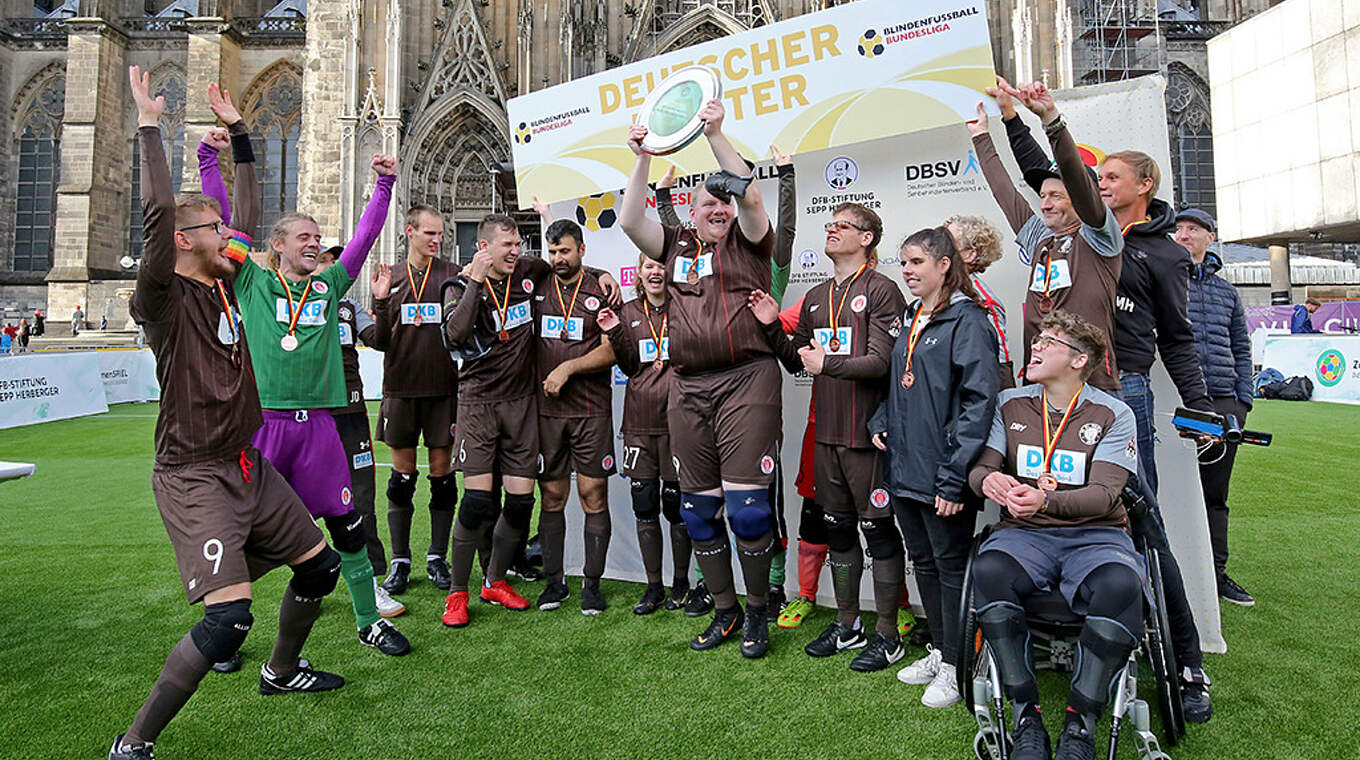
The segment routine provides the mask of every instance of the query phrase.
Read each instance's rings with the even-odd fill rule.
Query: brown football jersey
[[[442,283],[460,272],[459,265],[440,259],[432,259],[424,271],[409,269],[404,265],[394,267],[389,296],[384,299],[375,299],[374,307],[377,330],[374,347],[384,352],[383,395],[393,397],[432,397],[456,394],[456,368],[440,335],[441,316],[440,293]]]
[[[601,345],[602,333],[596,319],[597,312],[608,304],[597,276],[583,269],[578,279],[570,284],[564,284],[555,276],[543,280],[534,297],[534,304],[538,341],[536,360],[540,384],[562,362],[582,357]],[[575,374],[563,386],[557,397],[543,397],[539,403],[539,416],[576,418],[606,416],[612,411],[611,371],[607,368],[587,374]]]
[[[486,354],[464,365],[459,377],[460,395],[463,403],[492,403],[520,399],[539,391],[534,354],[537,341],[534,323],[533,296],[553,271],[545,261],[531,256],[521,256],[509,276],[499,281],[488,276],[484,283],[471,287],[477,302],[475,320],[482,330],[491,334],[489,349]],[[444,310],[445,330],[449,330],[462,293],[453,287],[445,290]]]
[[[621,433],[637,435],[668,435],[667,411],[672,372],[669,353],[669,300],[657,307],[645,302],[645,295],[624,304],[618,312],[619,325],[610,335],[619,368],[630,377],[625,392]]]

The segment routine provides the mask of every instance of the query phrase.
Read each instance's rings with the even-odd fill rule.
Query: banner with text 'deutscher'
[[[739,152],[750,158],[766,157],[772,144],[794,155],[942,126],[972,118],[983,91],[995,82],[988,27],[983,0],[863,0],[685,48],[512,99],[507,103],[519,201],[526,208],[534,195],[546,203],[622,189],[636,159],[626,145],[627,131],[647,94],[672,71],[695,63],[712,67],[722,79],[726,114],[722,129]],[[656,180],[670,162],[684,175],[717,168],[707,142],[701,137],[683,150],[653,164]]]

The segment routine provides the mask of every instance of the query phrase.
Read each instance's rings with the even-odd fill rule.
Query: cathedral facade
[[[198,189],[196,145],[214,118],[206,103],[206,85],[215,81],[230,90],[254,136],[266,211],[254,239],[262,250],[268,228],[281,214],[300,209],[316,217],[327,242],[343,242],[357,221],[371,186],[367,158],[377,151],[399,155],[398,209],[420,201],[441,208],[446,218],[446,256],[468,258],[479,218],[488,211],[514,211],[517,205],[509,164],[511,137],[504,104],[514,96],[690,45],[838,4],[843,0],[126,0],[0,0],[0,298],[0,316],[12,319],[41,307],[58,331],[78,304],[93,322],[106,315],[111,327],[122,326],[141,248],[135,121],[125,74],[130,64],[151,72],[153,93],[167,99],[161,129],[180,191]],[[1269,0],[1206,0],[1178,5],[1170,0],[976,0],[988,9],[997,71],[1020,81],[1038,79],[1064,87],[1159,71],[1168,77],[1168,116],[1178,200],[1213,207],[1212,150],[1204,40],[1270,4]],[[374,256],[393,263],[400,255],[400,213],[393,213]],[[526,238],[534,245],[538,223],[525,216]],[[355,286],[366,297],[366,278]]]

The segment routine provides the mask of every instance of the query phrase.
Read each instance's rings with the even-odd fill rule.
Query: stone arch
[[[426,203],[440,209],[447,219],[470,221],[494,209],[503,210],[505,206],[491,173],[498,163],[509,161],[508,128],[504,111],[479,93],[461,90],[445,97],[428,109],[404,140],[401,187],[405,188],[406,206],[416,203]]]
[[[175,61],[163,61],[149,72],[149,91],[152,97],[164,97],[165,107],[158,121],[174,192],[180,191],[184,173],[185,144],[185,113],[187,94],[187,82],[184,68]],[[127,153],[131,167],[126,250],[127,255],[139,260],[143,253],[143,217],[141,205],[140,148],[135,134],[136,116],[135,104],[129,102],[125,114],[129,124]]]
[[[298,144],[301,128],[303,71],[289,60],[280,60],[257,75],[247,88],[240,102],[243,119],[248,123],[255,140],[255,154],[263,202],[263,212],[254,234],[257,248],[263,247],[269,229],[280,216],[296,210],[298,175]]]
[[[14,160],[11,165],[15,190],[13,206],[6,205],[6,211],[13,214],[13,244],[5,246],[12,255],[6,268],[17,272],[42,273],[50,269],[53,257],[56,201],[56,193],[60,180],[60,144],[64,114],[65,80],[65,63],[53,63],[39,70],[20,89],[12,106],[12,140]]]
[[[30,119],[37,117],[45,118],[50,124],[54,119],[54,134],[59,136],[61,123],[64,112],[65,77],[65,61],[59,61],[48,64],[33,74],[16,93],[11,109],[11,123],[15,131],[16,138]]]
[[[653,55],[659,54],[705,41],[743,32],[749,28],[727,12],[712,5],[703,5],[690,11],[656,40],[653,49]]]
[[[775,11],[766,0],[645,0],[639,10],[638,17],[624,49],[624,62],[631,62],[679,48],[741,32],[776,21]]]
[[[1216,213],[1214,186],[1213,147],[1211,127],[1210,92],[1207,83],[1191,68],[1180,62],[1171,62],[1167,68],[1167,85],[1165,97],[1174,183],[1178,205],[1200,207],[1212,214]]]

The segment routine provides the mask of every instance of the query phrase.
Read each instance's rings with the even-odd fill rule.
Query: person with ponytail
[[[989,321],[947,227],[923,229],[906,238],[900,249],[905,283],[915,299],[907,306],[892,354],[889,393],[868,425],[875,445],[889,454],[885,485],[891,497],[932,633],[927,655],[901,670],[897,678],[907,684],[928,685],[921,702],[929,707],[944,707],[960,701],[956,683],[958,610],[967,555],[974,532],[976,512],[983,502],[968,490],[968,470],[981,453],[988,434],[999,386],[996,332]]]

